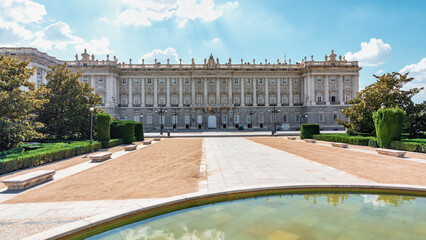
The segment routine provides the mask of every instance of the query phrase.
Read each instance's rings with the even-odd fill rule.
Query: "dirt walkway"
[[[112,199],[160,198],[198,191],[198,177],[200,169],[200,163],[202,155],[202,139],[168,139],[139,150],[109,161],[98,166],[60,180],[54,183],[23,193],[5,203],[37,202],[82,201]]]
[[[409,161],[396,158],[360,152],[356,152],[345,149],[334,148],[308,143],[292,141],[273,137],[275,138],[249,138],[250,140],[281,150],[300,156],[309,160],[324,164],[357,176],[364,179],[375,181],[380,183],[399,184],[426,185],[426,164]]]
[[[98,152],[90,153],[76,156],[57,161],[49,163],[44,164],[39,166],[30,168],[31,169],[26,169],[19,171],[13,172],[9,174],[3,175],[0,176],[0,181],[3,180],[7,179],[20,175],[39,170],[53,170],[57,171],[79,164],[88,161],[90,161],[89,156],[93,154],[99,154],[99,149]],[[123,150],[123,146],[117,146],[110,148],[106,149],[102,149],[102,151],[117,152]],[[7,186],[0,182],[0,189],[5,187]],[[136,143],[136,144],[140,144],[141,142],[140,143]]]

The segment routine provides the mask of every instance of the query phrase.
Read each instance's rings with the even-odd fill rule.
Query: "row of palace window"
[[[301,119],[305,117],[297,113],[293,115],[295,122],[306,121],[306,119]],[[229,120],[233,120],[233,124],[240,124],[240,115],[236,114]],[[257,120],[259,124],[265,123],[265,116],[262,114],[257,115]],[[318,113],[316,121],[321,122],[325,121],[324,113]],[[153,124],[153,115],[146,115],[146,124]],[[274,115],[270,115],[270,123],[274,123],[280,124],[280,117],[277,118],[275,122]],[[184,114],[184,124],[189,124],[191,123],[189,114]],[[282,116],[282,123],[286,123],[290,122],[288,113]],[[246,124],[251,124],[253,120],[254,116],[250,115],[246,115]],[[221,115],[221,120],[223,124],[228,124],[228,115]],[[196,122],[198,124],[203,124],[203,115],[197,115]],[[161,118],[158,118],[158,124],[165,124],[166,116],[163,115]],[[178,116],[172,114],[172,124],[178,124]],[[336,122],[338,118],[338,114],[334,113],[333,116],[333,121]],[[140,121],[140,116],[134,116],[134,121]],[[312,116],[309,117],[312,118]]]
[[[204,103],[203,102],[204,97],[202,95],[198,95],[196,99],[196,104],[200,105]],[[265,98],[261,96],[257,98],[257,105],[265,105]],[[245,105],[252,105],[253,101],[252,97],[248,96],[245,99]],[[240,105],[241,98],[237,96],[233,98],[233,104]],[[178,105],[178,97],[171,97],[171,105]],[[132,99],[134,105],[141,105],[140,98],[136,97]],[[269,104],[273,105],[277,104],[276,97],[270,97]],[[151,105],[153,104],[153,97],[146,97],[146,104]],[[124,97],[121,100],[120,104],[124,105],[128,105],[128,98]],[[208,101],[209,104],[216,104],[216,97],[210,97]],[[228,104],[228,97],[222,97],[220,104]],[[283,97],[281,103],[284,104],[289,104],[289,100],[288,97]],[[159,104],[162,105],[166,104],[166,98],[159,98]],[[184,98],[184,104],[189,106],[190,102],[190,98]],[[294,96],[294,103],[299,103],[300,101],[299,96]]]
[[[251,96],[247,96],[245,99],[245,105],[253,105],[253,100]],[[257,105],[265,105],[265,99],[261,96],[257,98]],[[196,104],[200,105],[203,104],[203,96],[199,95],[196,99]],[[140,98],[137,97],[133,98],[133,105],[141,105]],[[171,97],[171,105],[178,105],[178,97]],[[289,104],[289,98],[284,96],[281,100],[281,104]],[[278,104],[275,97],[270,97],[269,103],[272,105]],[[148,96],[145,103],[149,105],[153,104],[153,98]],[[208,104],[216,104],[216,97],[210,97]],[[220,104],[228,104],[228,97],[222,97]],[[240,97],[234,97],[233,104],[240,105]],[[330,96],[330,102],[334,103],[338,102],[336,96]],[[159,104],[162,105],[166,104],[166,98],[159,98]],[[121,104],[126,105],[128,104],[128,99],[124,97],[125,98],[121,98]],[[294,96],[294,103],[297,104],[301,102],[299,96]],[[189,106],[190,102],[190,98],[184,98],[184,104]],[[316,102],[323,102],[323,96],[317,96]],[[344,101],[347,102],[350,100],[350,96],[345,94]]]
[[[133,85],[139,85],[145,79],[133,78],[121,78],[121,85],[127,85],[129,81],[133,81]],[[239,84],[241,79],[242,82],[244,79],[246,84],[251,84],[254,79],[252,78],[234,78],[234,84]],[[286,84],[293,79],[294,84],[299,84],[299,78],[282,78],[281,80],[282,84]],[[178,79],[174,78],[171,78],[171,85],[178,85]],[[98,82],[103,82],[106,80],[105,76],[97,76]],[[270,84],[275,84],[279,79],[273,78],[269,78]],[[160,77],[159,82],[160,85],[165,85],[166,79]],[[257,84],[263,84],[265,80],[264,78],[257,78]],[[189,86],[190,79],[184,77],[184,84]],[[87,76],[83,76],[82,82],[89,82],[89,77]],[[147,78],[147,84],[150,85],[154,82],[152,78]],[[210,84],[215,84],[216,79],[212,78],[208,80]],[[201,84],[202,82],[201,78],[196,78],[195,80],[197,84]],[[349,82],[352,78],[349,76],[345,76],[345,81]],[[336,76],[330,76],[330,81],[336,81]],[[320,76],[316,76],[317,81],[322,81],[323,78]],[[222,79],[222,83],[226,83],[227,79]]]

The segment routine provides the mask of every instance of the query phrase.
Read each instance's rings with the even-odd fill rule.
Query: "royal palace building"
[[[211,55],[199,65],[193,58],[191,64],[183,64],[181,59],[178,64],[154,62],[146,64],[142,58],[141,64],[133,64],[131,59],[126,63],[119,63],[116,57],[111,60],[107,54],[106,60],[97,60],[94,55],[90,55],[85,51],[73,61],[62,61],[32,48],[0,48],[0,55],[12,55],[22,60],[30,60],[30,66],[37,69],[36,74],[30,79],[38,86],[46,81],[46,75],[50,70],[48,66],[65,63],[72,72],[82,71],[83,75],[81,81],[89,83],[94,90],[102,99],[102,107],[115,118],[143,121],[145,130],[160,129],[161,124],[166,129],[212,129],[225,130],[238,128],[270,130],[275,128],[279,130],[299,130],[301,123],[318,123],[323,130],[342,129],[335,120],[343,117],[340,112],[348,106],[348,101],[355,97],[359,89],[359,73],[361,69],[356,61],[348,61],[332,52],[321,61],[315,61],[312,55],[309,61],[306,57],[301,61],[292,64],[291,60],[281,62],[271,63],[266,59],[264,63],[246,62],[233,63],[230,58],[227,62],[221,63]]]

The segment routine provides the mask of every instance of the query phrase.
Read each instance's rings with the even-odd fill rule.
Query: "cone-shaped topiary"
[[[144,139],[143,124],[141,123],[136,123],[135,126],[135,137],[136,141],[143,141]]]
[[[96,118],[97,136],[99,141],[109,141],[110,139],[110,126],[111,116],[107,113],[98,113],[96,114]]]
[[[392,141],[401,139],[401,134],[404,120],[406,112],[399,108],[383,108],[373,113],[373,117],[377,138],[377,142],[380,148],[389,148]]]

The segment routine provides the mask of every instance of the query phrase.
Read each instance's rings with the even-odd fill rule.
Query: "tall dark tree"
[[[0,58],[0,151],[10,149],[17,146],[23,141],[29,140],[35,137],[42,136],[34,130],[42,124],[33,121],[36,111],[48,100],[39,97],[45,94],[47,90],[43,87],[35,88],[35,84],[29,81],[30,77],[35,73],[35,68],[28,68],[29,62],[20,60],[10,57],[6,57],[2,55]]]
[[[406,111],[407,117],[404,128],[404,132],[408,132],[412,135],[415,135],[424,130],[424,123],[420,122],[422,118],[422,105],[424,113],[424,104],[417,105],[411,100],[414,95],[420,92],[424,88],[415,88],[407,90],[403,90],[402,87],[407,83],[413,80],[413,78],[408,77],[408,73],[404,74],[394,72],[392,73],[388,73],[381,76],[373,75],[377,80],[376,82],[368,86],[357,94],[357,97],[348,102],[353,105],[341,111],[347,117],[348,121],[338,120],[339,124],[347,128],[348,134],[367,133],[375,134],[375,129],[373,119],[372,117],[373,113],[382,107],[394,107],[399,106],[402,110]]]
[[[78,80],[82,76],[80,72],[76,73],[71,72],[65,64],[50,67],[52,71],[45,76],[48,81],[46,88],[50,90],[45,97],[49,99],[49,103],[44,105],[43,109],[39,112],[38,120],[46,125],[40,131],[56,139],[84,139],[89,137],[90,131],[90,105],[98,105],[101,101],[100,97],[96,94],[92,93],[93,90],[88,83],[83,83]],[[97,115],[94,112],[93,116]]]

